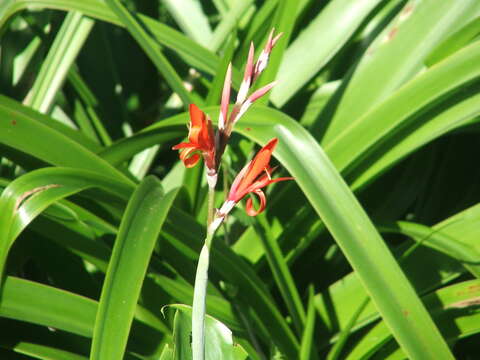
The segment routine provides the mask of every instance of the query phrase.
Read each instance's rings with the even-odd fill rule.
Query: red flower
[[[262,212],[266,206],[266,199],[265,195],[261,189],[269,184],[281,181],[294,179],[291,177],[285,177],[272,179],[271,176],[275,169],[270,167],[269,163],[274,149],[279,140],[276,137],[267,143],[257,154],[240,172],[235,179],[231,187],[228,198],[228,201],[236,203],[245,197],[249,193],[253,193],[259,197],[260,203],[258,210],[254,210],[251,197],[248,199],[246,205],[246,211],[249,216],[255,216]]]
[[[210,171],[216,172],[215,161],[215,137],[210,118],[203,113],[195,104],[190,104],[190,121],[188,138],[189,142],[183,142],[172,147],[172,150],[183,149],[180,153],[180,158],[187,168],[194,167],[200,158],[199,151],[202,155],[207,167]]]

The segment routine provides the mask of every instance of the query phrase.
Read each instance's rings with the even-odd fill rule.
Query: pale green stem
[[[215,215],[214,199],[215,201],[215,190],[214,186],[209,186],[208,195],[208,207],[207,230],[207,235],[199,257],[195,279],[193,303],[192,308],[192,354],[193,360],[205,360],[205,325],[206,303],[206,297],[208,281],[209,255],[210,247],[216,228],[212,230],[211,225]]]
[[[205,329],[206,295],[208,279],[209,255],[209,250],[206,244],[204,244],[200,254],[195,280],[193,304],[192,309],[192,352],[193,360],[204,360],[205,356]]]
[[[215,214],[215,209],[214,205],[215,201],[215,188],[209,186],[208,191],[208,209],[207,228],[208,230],[208,228],[212,222]]]

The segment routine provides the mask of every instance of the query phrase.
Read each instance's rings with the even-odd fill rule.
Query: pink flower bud
[[[228,108],[230,100],[231,83],[232,71],[232,64],[230,63],[227,69],[222,93],[221,104],[221,110],[219,116],[218,126],[221,131],[225,128],[228,114]]]

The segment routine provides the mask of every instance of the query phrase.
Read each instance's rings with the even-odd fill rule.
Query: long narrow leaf
[[[480,316],[478,309],[478,301],[480,293],[480,284],[478,280],[472,280],[463,282],[439,289],[435,292],[424,297],[423,300],[426,306],[437,321],[441,330],[447,340],[451,343],[462,337],[472,334],[480,332],[479,322]],[[356,345],[346,358],[350,360],[358,359],[372,354],[390,339],[389,332],[383,321],[369,331]],[[401,358],[405,358],[405,354],[400,349],[396,350],[401,354]],[[388,358],[385,355],[379,358]]]
[[[82,138],[82,144],[78,142],[80,134],[73,135],[70,139],[70,133],[65,126],[46,117],[6,97],[0,96],[0,136],[0,142],[6,145],[31,155],[51,164],[59,166],[76,167],[105,174],[130,184],[134,183],[130,179],[82,145],[86,144],[93,144],[92,147],[98,148],[98,145]]]
[[[121,198],[126,198],[132,189],[125,184],[104,176],[88,171],[75,169],[55,168],[47,168],[28,173],[9,184],[2,193],[0,200],[0,225],[3,230],[0,236],[0,274],[3,272],[8,253],[14,241],[25,227],[40,213],[54,202],[65,197],[91,187],[99,187]]]
[[[0,4],[0,28],[16,13],[34,6],[38,8],[57,9],[67,11],[78,11],[93,18],[113,23],[122,26],[123,22],[118,17],[103,1],[95,0],[84,0],[80,2],[76,0],[13,0],[8,2]],[[215,75],[219,60],[217,56],[186,36],[168,26],[143,15],[138,16],[152,31],[161,44],[173,49],[186,59],[185,60],[193,66]],[[234,78],[234,82],[235,86],[239,86],[241,79],[239,73],[235,71]]]
[[[42,113],[47,113],[53,104],[54,98],[63,83],[72,64],[87,38],[94,24],[93,20],[84,16],[78,12],[70,12],[67,15],[38,74],[34,84],[24,102],[27,106],[28,105]]]
[[[147,177],[138,187],[131,197],[123,218],[115,244],[103,287],[94,329],[90,359],[123,358],[133,317],[143,281],[152,252],[163,223],[175,197],[176,190],[164,195],[159,181],[152,177]]]
[[[347,0],[336,0],[330,2],[289,46],[281,63],[278,75],[278,83],[272,91],[271,100],[276,106],[280,107],[284,104],[334,56],[348,40],[366,17],[381,1],[373,0],[354,2]],[[309,56],[305,56],[308,52]]]
[[[176,92],[182,101],[185,107],[194,102],[190,94],[185,87],[181,79],[173,67],[167,59],[162,53],[156,43],[142,26],[120,2],[119,0],[107,0],[106,2],[110,8],[117,16],[141,47],[158,69],[174,92]]]
[[[479,5],[477,1],[473,0],[458,1],[454,0],[448,0],[440,2],[433,0],[410,1],[400,13],[380,35],[374,41],[360,61],[342,96],[341,100],[324,136],[325,143],[329,142],[340,133],[354,121],[363,115],[375,105],[385,99],[403,84],[421,70],[424,60],[435,46],[450,34],[453,28],[460,26],[465,19],[466,15],[478,10]]]

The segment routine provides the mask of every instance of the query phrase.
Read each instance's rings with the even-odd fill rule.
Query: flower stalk
[[[252,199],[247,200],[246,210],[248,215],[255,216],[262,212],[266,206],[266,197],[261,189],[270,184],[292,178],[282,178],[272,179],[271,174],[276,170],[269,165],[272,153],[279,140],[272,138],[240,172],[233,182],[226,200],[219,210],[215,210],[215,189],[222,157],[235,124],[255,101],[265,95],[274,86],[275,82],[269,84],[255,91],[249,95],[250,89],[267,65],[270,53],[282,34],[274,35],[273,28],[265,46],[256,62],[254,62],[254,46],[251,44],[243,79],[232,112],[228,113],[231,93],[232,71],[232,64],[228,66],[221,98],[220,112],[218,122],[218,130],[214,132],[210,118],[195,105],[190,104],[190,117],[188,141],[175,145],[172,149],[181,151],[180,158],[187,168],[195,166],[202,156],[205,164],[208,187],[208,201],[207,232],[204,244],[200,253],[195,280],[192,310],[192,352],[193,360],[205,360],[205,323],[207,287],[210,250],[215,233],[227,216],[237,203],[250,193],[256,195],[260,202],[258,209],[254,209]]]

